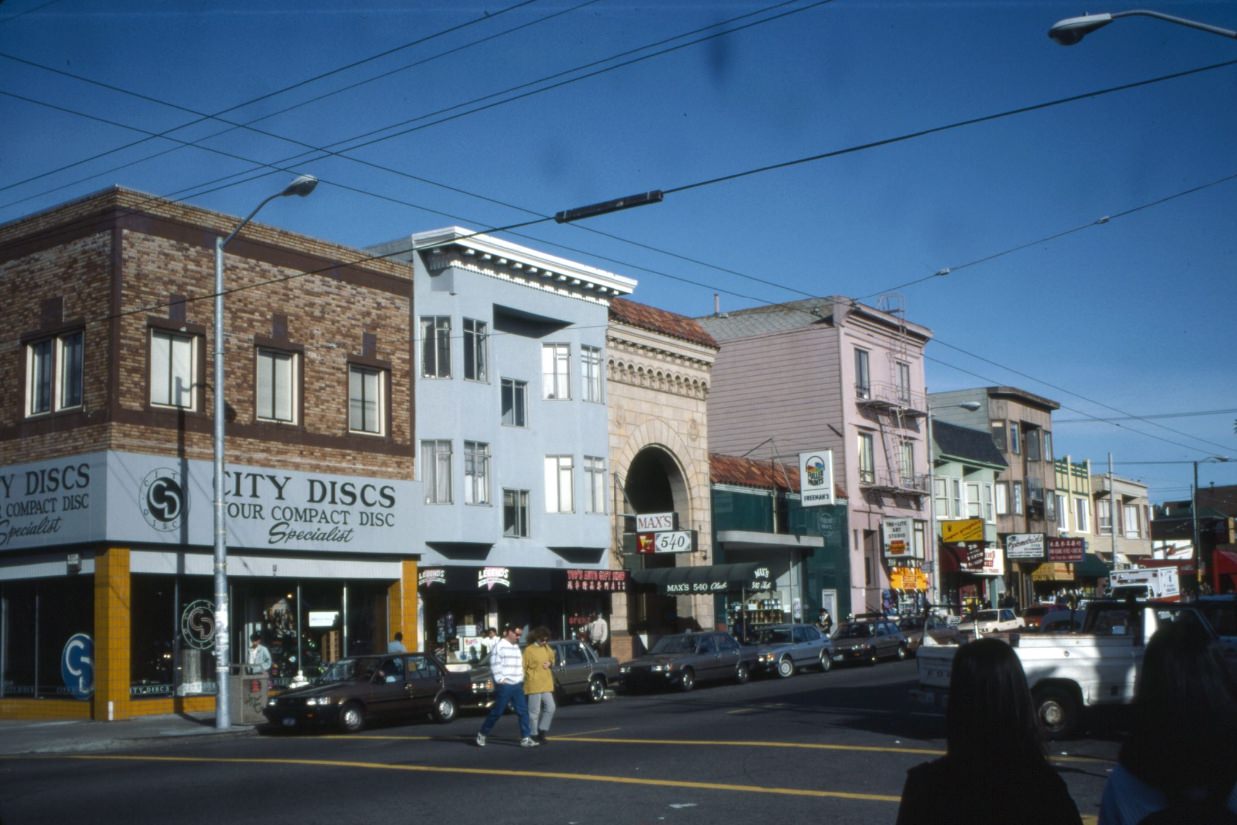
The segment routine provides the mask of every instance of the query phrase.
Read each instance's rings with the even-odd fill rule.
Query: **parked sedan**
[[[428,715],[443,723],[453,720],[461,707],[480,707],[489,701],[492,685],[474,684],[467,673],[452,673],[434,656],[423,653],[401,653],[348,657],[334,661],[312,685],[283,692],[270,698],[263,713],[272,725],[290,729],[336,726],[347,732],[356,732],[375,721]]]
[[[947,644],[956,643],[959,637],[956,624],[951,624],[946,616],[934,615],[925,616],[905,616],[897,623],[907,641],[907,652],[912,655],[916,654],[918,650],[924,643],[924,636],[930,637],[929,644]]]
[[[775,673],[782,678],[790,677],[801,667],[817,667],[826,672],[832,667],[833,647],[829,638],[813,625],[801,624],[779,624],[753,627],[750,633],[750,640],[756,648],[755,667],[757,672]]]
[[[722,632],[693,632],[664,636],[656,642],[648,654],[623,664],[620,669],[626,687],[631,690],[654,689],[672,686],[684,691],[691,691],[698,681],[731,679],[741,683],[747,681],[751,669],[750,647],[746,652],[730,634]]]
[[[1025,621],[1011,608],[977,610],[956,627],[960,635],[964,635],[977,633],[980,635],[1017,630],[1025,627]]]
[[[561,640],[549,642],[556,655],[553,676],[558,694],[564,699],[583,698],[595,703],[606,700],[610,688],[617,687],[621,679],[619,662],[616,658],[599,656],[591,647],[577,640]]]
[[[887,620],[874,620],[850,621],[842,623],[833,638],[834,654],[834,661],[858,661],[874,665],[879,659],[886,658],[902,659],[907,658],[909,645],[905,637],[894,622]]]

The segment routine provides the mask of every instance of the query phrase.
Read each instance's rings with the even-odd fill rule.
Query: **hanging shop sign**
[[[698,549],[698,533],[694,530],[688,531],[666,531],[651,533],[638,534],[637,543],[638,552],[644,554],[661,554],[690,553]]]
[[[678,516],[677,512],[656,513],[638,514],[635,517],[637,533],[647,533],[678,530]]]
[[[890,588],[895,590],[912,591],[926,591],[928,587],[927,576],[924,570],[913,568],[904,568],[900,567],[891,569],[889,576]]]
[[[895,518],[882,520],[882,528],[885,557],[890,558],[914,558],[915,556],[912,538],[913,520],[908,518]]]
[[[1047,559],[1051,562],[1060,562],[1075,563],[1083,561],[1086,550],[1086,540],[1081,538],[1047,537]]]
[[[984,542],[984,523],[982,519],[971,519],[953,520],[940,522],[941,534],[941,540],[948,543],[969,542]]]
[[[1045,558],[1046,546],[1046,536],[1042,532],[1032,534],[1011,534],[1006,536],[1005,543],[1006,557],[1011,561],[1041,561]]]
[[[799,457],[801,505],[805,508],[835,504],[834,493],[833,462],[832,450],[825,449],[800,453]]]

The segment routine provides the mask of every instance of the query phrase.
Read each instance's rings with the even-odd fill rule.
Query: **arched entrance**
[[[650,445],[641,449],[632,459],[623,482],[624,512],[629,516],[657,513],[676,513],[680,530],[689,530],[694,528],[690,494],[684,473],[675,456],[662,445]],[[628,613],[632,632],[644,647],[662,635],[689,629],[700,629],[689,597],[674,597],[641,591],[629,593]],[[631,569],[649,569],[687,564],[687,559],[676,562],[677,554],[636,555],[630,559]]]

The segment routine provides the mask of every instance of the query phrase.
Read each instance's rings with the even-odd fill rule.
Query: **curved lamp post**
[[[230,728],[229,690],[228,686],[230,643],[227,566],[224,454],[225,397],[224,388],[224,249],[267,203],[279,197],[309,195],[319,182],[315,176],[301,175],[281,191],[265,198],[225,238],[217,236],[215,245],[214,364],[213,452],[214,472],[213,502],[214,514],[214,572],[216,679],[216,729]]]
[[[1162,13],[1148,10],[1130,10],[1118,12],[1091,14],[1060,20],[1049,29],[1048,36],[1060,44],[1067,46],[1076,44],[1089,34],[1119,18],[1134,16],[1145,16],[1223,36],[1232,39],[1237,39],[1237,32],[1203,23]]]

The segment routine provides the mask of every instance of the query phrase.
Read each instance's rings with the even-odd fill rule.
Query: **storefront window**
[[[74,634],[83,633],[93,638],[93,579],[88,576],[62,579],[12,582],[0,586],[0,639],[4,640],[0,653],[0,697],[67,697],[71,695],[61,677],[60,662],[65,645]]]

